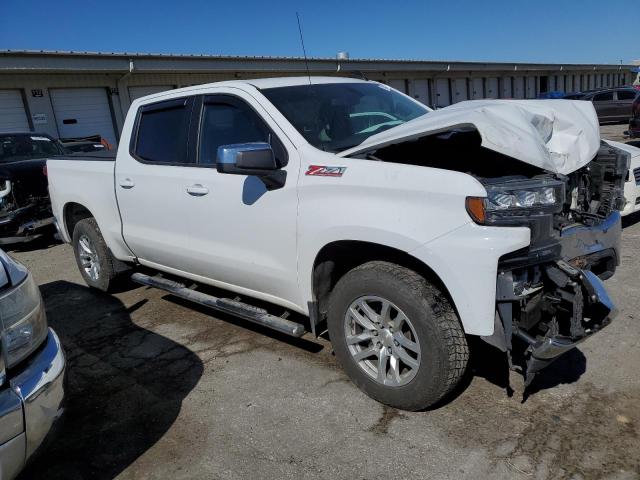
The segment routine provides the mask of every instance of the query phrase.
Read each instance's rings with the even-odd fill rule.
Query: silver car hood
[[[454,129],[476,129],[482,138],[482,146],[551,172],[562,174],[568,174],[584,166],[594,158],[600,146],[599,122],[592,102],[563,100],[477,100],[461,102],[443,109],[434,111],[406,123],[372,136],[357,146],[339,153],[341,157],[349,156],[405,141]]]

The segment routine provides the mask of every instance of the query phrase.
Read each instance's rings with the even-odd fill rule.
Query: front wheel
[[[117,271],[114,259],[103,238],[96,222],[94,218],[86,218],[78,222],[75,226],[73,234],[73,248],[77,264],[84,281],[91,287],[106,292],[110,290],[113,286],[117,275]]]
[[[439,290],[414,271],[388,262],[374,261],[355,268],[342,277],[331,294],[328,316],[328,327],[336,358],[355,384],[368,395],[384,404],[407,410],[420,410],[436,404],[457,385],[465,371],[469,354],[465,335],[450,302]]]

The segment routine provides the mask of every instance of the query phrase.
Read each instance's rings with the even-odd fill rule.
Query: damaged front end
[[[545,264],[511,270],[503,270],[498,274],[497,291],[497,312],[494,335],[483,339],[509,353],[510,365],[515,368],[513,361],[513,337],[517,337],[525,343],[525,352],[517,352],[517,358],[524,358],[525,385],[529,384],[538,371],[591,335],[608,325],[614,311],[614,306],[604,287],[600,278],[591,271],[578,269],[563,260],[557,260]]]
[[[484,340],[508,353],[510,366],[515,369],[521,369],[525,375],[525,385],[529,385],[536,373],[564,353],[609,324],[615,308],[601,281],[612,276],[619,262],[619,250],[621,230],[620,210],[624,204],[623,188],[629,161],[628,154],[604,143],[594,160],[581,169],[568,175],[543,175],[537,178],[538,183],[554,185],[556,198],[546,206],[541,202],[519,216],[517,207],[507,214],[507,208],[489,208],[486,214],[494,225],[527,225],[531,231],[531,243],[529,247],[502,257],[498,266],[497,289],[497,309],[494,334]],[[488,193],[492,191],[492,185],[509,183],[493,179],[481,179],[487,186]],[[494,197],[496,202],[507,201],[502,197]]]
[[[376,135],[339,155],[456,171],[471,175],[482,183],[487,193],[482,197],[466,197],[466,210],[477,224],[495,227],[529,227],[530,246],[501,257],[498,264],[496,310],[494,334],[482,339],[508,353],[510,367],[523,371],[528,385],[536,373],[556,358],[609,323],[614,307],[601,282],[614,274],[620,258],[621,211],[624,206],[624,186],[630,162],[630,154],[600,140],[597,114],[589,102],[558,100],[485,100],[464,102],[437,111]]]

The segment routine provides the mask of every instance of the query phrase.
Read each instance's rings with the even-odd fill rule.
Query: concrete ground
[[[194,308],[162,292],[139,287],[110,296],[90,291],[81,280],[69,245],[25,247],[12,253],[30,268],[41,286],[51,326],[57,331],[65,347],[68,361],[68,406],[57,436],[26,470],[21,478],[72,479],[117,478],[227,479],[378,478],[631,479],[640,479],[640,321],[640,298],[637,285],[640,268],[640,218],[624,222],[622,266],[606,284],[620,311],[615,323],[562,358],[535,380],[529,399],[507,395],[505,380],[499,377],[500,358],[489,348],[476,347],[469,376],[455,398],[435,410],[416,413],[403,412],[382,406],[361,393],[337,367],[328,342],[307,337],[296,341],[203,308]],[[625,126],[604,127],[618,136]]]

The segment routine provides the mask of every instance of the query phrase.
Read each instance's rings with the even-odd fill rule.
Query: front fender
[[[433,270],[445,285],[454,303],[466,334],[487,336],[493,334],[496,303],[496,281],[498,261],[501,256],[530,245],[530,230],[526,227],[485,227],[469,223],[421,246],[409,252]]]

